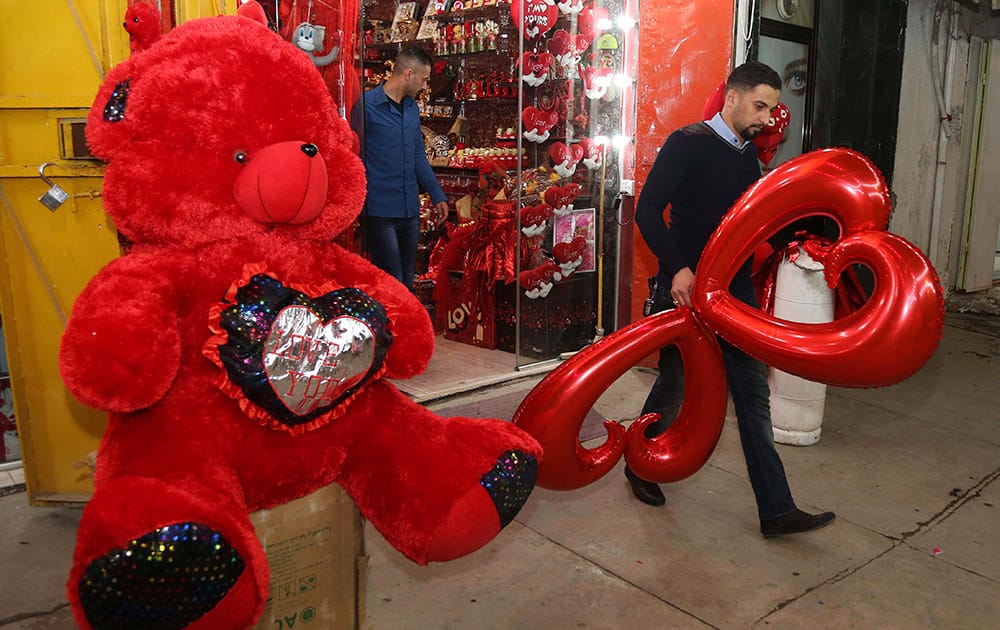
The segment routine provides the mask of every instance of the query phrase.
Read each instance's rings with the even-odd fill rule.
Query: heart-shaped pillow
[[[515,0],[511,5],[511,16],[514,24],[521,24],[526,38],[535,39],[545,34],[554,27],[559,17],[559,13],[554,0],[523,0],[523,20],[522,16],[522,0]]]
[[[522,112],[522,123],[525,129],[524,137],[530,141],[541,143],[548,139],[550,131],[558,123],[558,114],[554,111],[547,111],[536,108],[533,106],[527,106]]]
[[[546,49],[558,60],[564,55],[571,52],[574,48],[570,33],[564,29],[561,28],[556,30],[551,39],[546,44]]]
[[[342,413],[346,403],[367,383],[384,373],[384,360],[392,340],[387,314],[379,303],[358,288],[341,288],[326,292],[289,287],[266,273],[256,273],[232,286],[224,300],[211,310],[210,328],[216,333],[205,345],[204,354],[223,369],[225,379],[219,384],[226,394],[237,400],[245,413],[264,426],[296,434],[326,425]]]
[[[561,242],[555,245],[553,249],[553,254],[559,264],[572,263],[578,260],[577,265],[581,262],[587,246],[586,240],[582,235],[578,235],[568,242]]]
[[[547,221],[553,217],[553,210],[552,206],[546,203],[542,203],[537,205],[522,208],[520,212],[520,223],[522,232],[529,237],[537,236],[544,233],[547,227]]]

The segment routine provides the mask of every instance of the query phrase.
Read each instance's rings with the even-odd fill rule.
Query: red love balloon
[[[693,305],[708,326],[730,342],[769,365],[812,381],[851,387],[868,387],[894,384],[912,375],[931,357],[939,342],[943,328],[943,295],[937,275],[927,258],[908,241],[884,231],[890,211],[889,193],[880,172],[862,155],[847,149],[825,149],[801,155],[779,166],[749,189],[723,219],[702,252],[692,293]],[[830,247],[824,274],[829,287],[836,288],[841,274],[856,262],[868,267],[875,275],[875,289],[865,304],[848,316],[821,325],[782,321],[744,304],[728,293],[728,286],[741,264],[773,233],[797,219],[818,214],[828,216],[840,226],[840,238]]]
[[[511,4],[511,15],[514,23],[522,25],[525,36],[531,39],[539,38],[554,27],[559,16],[559,12],[554,2],[547,0],[514,0]]]
[[[710,456],[720,436],[726,413],[727,387],[720,348],[712,332],[704,327],[689,308],[683,307],[647,317],[607,336],[574,355],[532,389],[514,415],[513,422],[538,440],[546,455],[539,470],[538,485],[545,488],[567,490],[582,487],[597,480],[613,468],[624,452],[627,463],[640,477],[659,482],[676,481],[695,473]],[[580,444],[579,433],[587,413],[600,396],[619,378],[646,356],[668,344],[677,344],[686,372],[683,403],[676,419],[665,432],[651,439],[644,437],[644,427],[657,419],[656,413],[643,416],[626,430],[619,422],[607,420],[608,441],[595,449],[586,449]]]
[[[726,380],[720,350],[714,331],[748,353],[781,370],[824,383],[857,387],[888,385],[910,376],[928,360],[938,345],[944,322],[942,289],[931,264],[915,246],[884,230],[890,210],[886,184],[877,170],[863,155],[847,149],[828,149],[799,156],[775,169],[749,189],[724,218],[701,254],[692,294],[693,310],[684,307],[646,317],[585,348],[548,375],[530,392],[514,415],[514,422],[535,437],[545,449],[537,484],[552,489],[573,489],[589,484],[611,470],[623,453],[630,468],[643,478],[662,483],[687,477],[703,465],[717,442],[725,414]],[[820,214],[837,221],[842,235],[828,250],[824,277],[832,287],[853,263],[870,268],[877,280],[873,293],[859,309],[826,325],[779,321],[734,299],[727,290],[740,265],[772,234],[798,218]],[[679,346],[685,371],[685,389],[680,415],[665,433],[647,440],[644,429],[658,417],[654,414],[641,417],[625,431],[617,421],[605,421],[609,436],[604,444],[588,451],[579,442],[579,431],[591,406],[620,376],[651,352],[672,342]]]

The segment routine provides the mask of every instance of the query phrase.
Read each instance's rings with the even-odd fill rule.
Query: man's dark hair
[[[758,85],[764,84],[777,90],[781,90],[782,84],[781,78],[775,70],[765,64],[755,61],[748,61],[734,69],[729,76],[726,83],[726,90],[735,89],[742,91],[755,89]]]
[[[433,64],[433,59],[427,51],[418,46],[408,46],[400,51],[396,58],[394,67],[401,71],[415,68],[419,66],[426,67],[431,67]]]

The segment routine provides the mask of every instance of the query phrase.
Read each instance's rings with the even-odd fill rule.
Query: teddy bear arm
[[[387,378],[408,378],[420,373],[425,369],[433,353],[434,333],[428,312],[413,293],[395,279],[361,257],[351,254],[353,277],[372,279],[365,283],[355,283],[359,288],[369,294],[381,304],[389,319],[393,340],[385,360]]]
[[[172,383],[179,369],[181,354],[181,340],[177,312],[169,306],[169,285],[157,274],[141,269],[142,261],[125,258],[114,262],[93,279],[77,299],[61,343],[59,362],[61,374],[68,390],[82,402],[96,408],[110,411],[127,412],[148,407],[163,397]]]

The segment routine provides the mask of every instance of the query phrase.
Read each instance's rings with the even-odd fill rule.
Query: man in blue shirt
[[[432,61],[428,53],[419,47],[410,47],[402,50],[397,57],[390,77],[380,86],[365,93],[351,113],[351,124],[361,140],[361,156],[366,167],[367,181],[366,217],[369,255],[374,264],[399,280],[412,291],[420,223],[418,185],[430,194],[437,216],[444,217],[448,212],[447,199],[427,160],[416,96],[429,85]]]
[[[655,160],[638,201],[635,218],[642,236],[660,262],[653,307],[656,312],[677,306],[692,306],[690,297],[699,258],[710,236],[738,197],[761,176],[756,149],[751,140],[763,129],[780,98],[781,79],[773,69],[758,62],[749,62],[734,69],[727,81],[723,110],[712,119],[681,128],[668,137]],[[720,339],[730,393],[733,399],[741,443],[758,510],[761,534],[769,537],[812,530],[830,524],[836,516],[832,513],[810,514],[798,509],[791,495],[783,465],[774,446],[766,366],[725,341]],[[662,418],[647,429],[647,438],[663,432],[677,414],[683,393],[684,371],[677,347],[670,345],[660,351],[659,374],[642,409],[642,414],[658,412]],[[666,500],[657,484],[641,479],[626,466],[625,474],[637,499],[651,505],[663,505]],[[733,297],[757,307],[750,272],[752,260],[746,260],[729,287]],[[663,211],[670,204],[670,223],[664,223]]]

